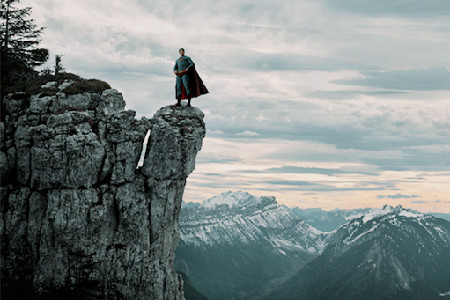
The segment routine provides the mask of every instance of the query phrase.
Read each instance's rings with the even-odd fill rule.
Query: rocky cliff
[[[134,111],[124,109],[125,103],[121,94],[115,90],[110,89],[99,93],[88,93],[69,95],[58,93],[52,96],[16,94],[8,95],[5,100],[5,122],[0,123],[0,137],[1,197],[0,220],[2,283],[3,296],[57,297],[84,299],[183,299],[182,281],[173,268],[174,252],[178,238],[178,223],[182,197],[188,174],[194,170],[196,153],[201,149],[205,130],[202,112],[197,108],[162,107],[151,119],[136,120]],[[137,167],[147,132],[150,132],[142,167]]]

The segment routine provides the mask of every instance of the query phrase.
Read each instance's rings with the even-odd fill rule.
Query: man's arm
[[[178,71],[178,65],[176,61],[175,64],[175,65],[173,69],[174,74],[177,75]]]
[[[189,56],[188,59],[189,64],[187,68],[186,67],[186,71],[190,68],[194,67],[195,65]]]

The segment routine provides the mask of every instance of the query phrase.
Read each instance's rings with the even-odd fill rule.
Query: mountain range
[[[303,268],[294,276],[269,295],[266,299],[442,299],[450,295],[450,227],[450,223],[442,219],[405,209],[400,206],[394,208],[390,206],[385,206],[381,209],[372,211],[343,225],[333,234],[329,237],[327,245],[319,256]]]
[[[387,205],[379,209],[337,210],[329,212],[317,209],[310,210],[292,209],[278,203],[274,197],[257,197],[241,191],[224,193],[199,203],[183,203],[180,218],[180,236],[175,261],[176,270],[187,274],[193,286],[210,299],[311,299],[429,299],[450,297],[450,223],[443,219],[411,210]],[[315,221],[319,226],[323,231],[316,229],[313,225]]]
[[[335,209],[327,211],[320,208],[309,208],[303,209],[296,207],[292,208],[292,212],[301,218],[305,220],[305,222],[313,226],[322,231],[326,232],[330,232],[347,223],[351,220],[362,216],[368,213],[374,209],[372,208],[350,209],[347,210]],[[430,215],[450,221],[450,214],[440,213],[434,213],[430,213]]]
[[[176,257],[175,263],[176,269],[187,274],[193,286],[210,299],[228,299],[257,298],[270,291],[286,280],[300,268],[319,254],[324,246],[327,235],[317,230],[292,213],[290,209],[277,203],[274,197],[256,197],[244,192],[227,192],[207,200],[202,203],[183,203],[181,213],[179,230],[180,234],[179,243],[175,253]]]

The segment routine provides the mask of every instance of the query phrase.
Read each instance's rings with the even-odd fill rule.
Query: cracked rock
[[[205,129],[202,112],[196,108],[163,107],[150,119],[135,120],[135,111],[124,111],[125,101],[117,90],[106,90],[102,94],[88,93],[67,96],[62,93],[41,98],[37,96],[9,95],[4,98],[6,110],[5,122],[0,123],[0,150],[1,183],[0,232],[1,238],[2,290],[12,295],[22,295],[21,283],[32,288],[33,297],[42,298],[54,295],[75,296],[81,299],[184,299],[181,279],[175,271],[173,263],[178,237],[178,225],[182,198],[187,176],[194,170],[196,153],[201,150]],[[151,130],[142,167],[138,167],[146,134]]]

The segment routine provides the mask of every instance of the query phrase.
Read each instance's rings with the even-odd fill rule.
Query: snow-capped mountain
[[[244,192],[227,192],[209,199],[200,204],[183,204],[180,220],[180,242],[188,245],[203,246],[240,242],[246,243],[259,240],[265,240],[282,253],[283,249],[293,249],[303,251],[318,255],[324,246],[324,234],[294,215],[288,208],[277,203],[275,197],[256,197]]]
[[[305,222],[318,229],[324,232],[329,232],[333,231],[342,225],[353,219],[358,218],[364,215],[369,213],[373,210],[379,210],[376,208],[371,208],[349,209],[344,210],[340,209],[334,209],[329,211],[318,208],[313,208],[301,209],[297,207],[292,208],[292,212],[301,218],[305,220]],[[450,221],[450,214],[440,213],[429,213],[430,215]]]
[[[207,200],[202,203],[184,203],[181,212],[179,230],[180,235],[178,247],[176,251],[176,267],[187,274],[196,288],[210,299],[225,299],[257,297],[273,288],[282,281],[295,273],[299,268],[319,254],[324,246],[327,235],[307,224],[288,208],[277,203],[275,197],[256,197],[244,192],[227,192]]]
[[[366,214],[340,227],[329,237],[327,245],[321,255],[308,264],[266,299],[442,299],[450,289],[450,223],[445,220],[400,207],[385,206],[380,209],[373,209]]]
[[[213,197],[205,201],[201,205],[205,208],[212,208],[225,205],[231,208],[234,206],[244,206],[249,203],[258,202],[258,198],[249,194],[241,191],[233,192],[230,191]]]
[[[319,208],[315,208],[301,209],[297,207],[292,208],[292,212],[298,216],[303,219],[309,224],[322,231],[326,232],[330,232],[336,229],[340,226],[355,218],[357,218],[367,213],[373,209],[369,208],[349,210],[341,210],[337,209],[329,211],[323,210]]]

